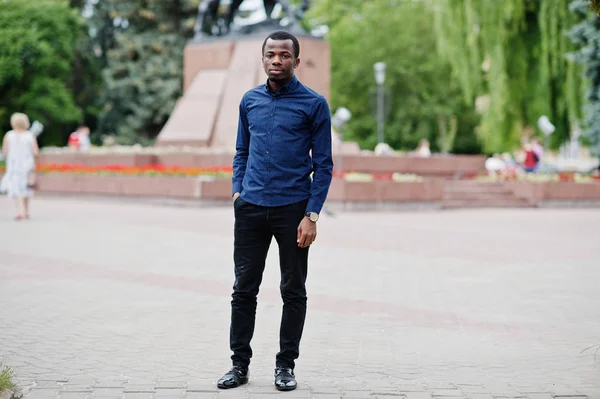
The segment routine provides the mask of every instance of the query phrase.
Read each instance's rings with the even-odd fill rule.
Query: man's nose
[[[277,64],[279,65],[281,64],[281,60],[280,57],[276,56],[273,59],[273,64]]]

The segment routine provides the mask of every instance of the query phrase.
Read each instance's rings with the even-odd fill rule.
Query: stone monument
[[[328,43],[318,36],[305,31],[299,23],[309,5],[308,0],[303,0],[302,6],[295,10],[286,0],[205,0],[200,3],[194,38],[184,48],[183,95],[178,101],[170,117],[157,138],[156,145],[208,147],[235,152],[239,102],[246,91],[267,81],[262,67],[261,56],[262,41],[270,33],[277,30],[288,30],[299,39],[301,64],[295,73],[301,82],[330,99],[330,49]]]

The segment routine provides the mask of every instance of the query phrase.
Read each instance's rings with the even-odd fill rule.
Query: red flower
[[[146,174],[196,176],[201,175],[232,174],[232,166],[215,166],[207,168],[202,168],[175,166],[169,166],[158,164],[133,167],[115,164],[111,164],[93,167],[85,165],[61,164],[41,164],[36,167],[39,172],[98,174],[102,173],[126,175],[142,175]]]

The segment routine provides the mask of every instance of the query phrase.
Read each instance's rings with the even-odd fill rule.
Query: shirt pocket
[[[300,111],[287,114],[281,122],[280,127],[282,144],[295,146],[296,148],[310,138],[310,124],[308,116]]]

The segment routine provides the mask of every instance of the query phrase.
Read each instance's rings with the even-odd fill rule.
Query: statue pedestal
[[[265,82],[267,78],[262,67],[261,50],[264,37],[252,36],[244,36],[234,39],[220,39],[204,42],[188,44],[184,50],[184,61],[183,82],[184,94],[178,101],[170,117],[157,138],[156,145],[163,145],[210,147],[234,151],[236,139],[240,100],[245,92]],[[330,99],[330,71],[331,65],[329,44],[322,39],[299,36],[301,64],[296,70],[296,75],[302,83]]]

